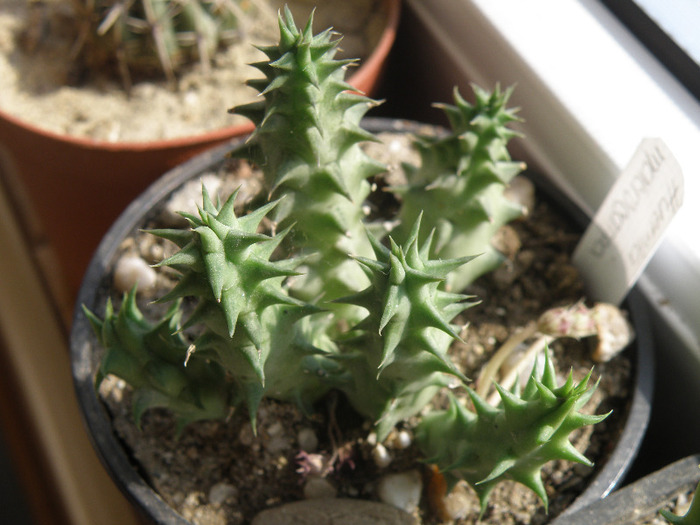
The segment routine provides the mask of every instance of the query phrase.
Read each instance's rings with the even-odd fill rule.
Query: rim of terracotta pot
[[[98,362],[93,350],[97,343],[88,320],[82,312],[81,304],[100,312],[108,292],[103,277],[110,269],[122,239],[137,229],[142,222],[143,210],[149,210],[164,200],[184,182],[222,160],[231,149],[244,142],[245,137],[239,137],[196,156],[164,175],[129,205],[103,238],[87,270],[76,303],[70,340],[72,372],[80,409],[94,447],[113,480],[132,503],[155,523],[166,525],[184,525],[189,523],[163,500],[146,482],[114,433],[109,417],[94,388],[94,378]],[[564,516],[605,497],[619,485],[632,465],[647,428],[651,409],[654,370],[653,347],[649,316],[643,294],[634,288],[628,296],[626,303],[636,332],[636,337],[633,343],[636,355],[633,377],[633,393],[624,427],[616,446],[602,467],[593,476],[586,488],[559,517]],[[418,128],[423,125],[408,121],[384,118],[366,118],[363,125],[374,132],[395,131],[403,132]],[[547,182],[537,180],[537,185],[557,203],[568,201]],[[575,208],[571,218],[578,221],[587,220],[581,211]]]
[[[175,149],[183,146],[215,143],[219,143],[229,138],[249,134],[254,128],[254,124],[249,122],[176,138],[146,141],[124,141],[114,142],[102,140],[97,140],[60,133],[45,129],[4,111],[0,110],[0,119],[5,120],[15,126],[23,128],[31,132],[59,142],[65,142],[88,149],[101,149],[111,151],[142,151],[152,149]],[[383,0],[386,7],[386,23],[378,41],[372,52],[348,78],[348,83],[361,92],[369,93],[375,86],[395,40],[401,12],[401,0]]]

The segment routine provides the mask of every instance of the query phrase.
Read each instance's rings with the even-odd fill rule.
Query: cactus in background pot
[[[132,74],[148,74],[160,70],[171,83],[175,82],[175,74],[182,65],[198,59],[206,70],[216,52],[221,46],[238,38],[245,23],[246,11],[253,9],[266,9],[263,3],[237,0],[71,0],[76,14],[76,20],[80,27],[77,45],[79,60],[91,68],[110,63],[116,66],[126,88],[130,87]]]
[[[368,179],[384,169],[361,149],[360,143],[377,139],[360,127],[360,119],[376,102],[349,91],[343,75],[351,62],[334,60],[339,41],[329,30],[314,36],[311,18],[303,29],[297,28],[288,9],[280,17],[280,45],[262,48],[270,60],[256,65],[266,78],[250,82],[264,95],[260,102],[235,109],[253,119],[257,127],[246,146],[234,153],[261,166],[272,202],[239,217],[233,211],[235,193],[222,205],[214,204],[205,191],[198,216],[185,214],[189,229],[152,232],[175,243],[180,250],[160,264],[178,271],[179,283],[159,301],[173,301],[173,308],[155,328],[136,323],[136,335],[118,330],[123,314],[114,315],[109,305],[105,322],[89,314],[107,352],[101,374],[116,373],[137,388],[153,389],[136,367],[143,363],[158,382],[172,375],[180,385],[193,364],[203,369],[191,387],[161,388],[158,395],[199,399],[202,406],[246,406],[253,424],[258,403],[265,396],[299,403],[306,410],[330,388],[344,393],[356,411],[374,423],[379,439],[385,438],[397,423],[418,416],[417,437],[423,452],[452,478],[464,478],[477,489],[484,507],[492,486],[507,478],[523,482],[547,502],[540,479],[540,467],[552,458],[588,462],[569,445],[569,433],[606,416],[582,416],[579,410],[592,394],[587,380],[557,386],[549,360],[541,377],[534,372],[522,394],[500,390],[501,407],[489,406],[465,384],[469,381],[449,355],[452,342],[462,339],[459,318],[475,302],[457,286],[487,269],[481,266],[468,277],[453,277],[479,261],[478,254],[491,251],[490,242],[495,229],[521,212],[502,195],[507,183],[522,167],[508,158],[504,143],[514,134],[505,126],[515,118],[505,106],[509,92],[476,90],[477,103],[472,107],[455,93],[455,106],[444,106],[454,128],[448,136],[417,140],[423,165],[409,169],[409,185],[399,191],[403,198],[398,227],[382,240],[370,233],[363,207],[372,187]],[[445,386],[469,392],[474,411],[453,396],[449,410],[425,414],[435,394]],[[170,358],[163,359],[160,344],[150,349],[146,343],[155,329],[184,364],[170,374]],[[196,383],[203,373],[220,378],[205,385],[221,387],[221,397],[208,404]],[[182,324],[178,308],[185,298],[197,306]],[[276,227],[261,232],[262,219],[269,215]],[[179,418],[184,423],[200,418],[185,411]],[[134,318],[133,297],[128,294],[125,306]],[[469,236],[467,247],[451,248]],[[155,404],[177,408],[175,403],[161,401]],[[450,205],[441,204],[448,193]]]

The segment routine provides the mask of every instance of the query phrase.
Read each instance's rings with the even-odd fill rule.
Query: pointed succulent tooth
[[[698,484],[685,514],[683,515],[677,515],[667,509],[661,509],[659,512],[661,516],[667,520],[670,524],[677,525],[694,525],[700,522],[700,484]]]

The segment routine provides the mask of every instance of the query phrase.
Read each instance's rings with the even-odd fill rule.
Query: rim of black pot
[[[676,461],[660,469],[637,480],[612,494],[608,498],[594,502],[567,516],[561,520],[557,520],[553,525],[609,525],[627,523],[633,523],[629,520],[642,519],[657,514],[659,510],[676,495],[679,489],[687,488],[694,491],[700,480],[700,470],[698,466],[700,462],[700,454],[695,454]]]
[[[243,137],[206,151],[168,172],[148,188],[126,208],[103,238],[88,267],[77,298],[70,339],[71,361],[74,384],[83,420],[98,456],[116,484],[139,511],[155,523],[165,525],[184,525],[189,523],[162,499],[140,474],[138,466],[131,459],[113,430],[109,416],[94,388],[94,381],[97,361],[92,350],[97,343],[91,327],[82,310],[82,304],[100,312],[105,304],[96,304],[107,296],[104,280],[105,272],[109,271],[122,240],[143,224],[143,210],[150,210],[163,201],[186,181],[222,161],[227,153],[246,141]],[[634,461],[649,421],[653,384],[653,356],[650,325],[642,294],[634,288],[627,298],[627,305],[634,323],[637,336],[633,344],[637,355],[633,397],[623,431],[614,451],[586,488],[561,515],[565,515],[606,496],[619,485]],[[384,118],[368,118],[363,121],[363,126],[375,133],[387,131],[412,132],[425,128],[426,124],[403,120]],[[536,181],[555,201],[564,198],[543,181]],[[582,217],[573,217],[581,222]]]

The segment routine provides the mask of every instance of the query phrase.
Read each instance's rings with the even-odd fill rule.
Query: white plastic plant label
[[[593,300],[619,305],[638,278],[659,244],[668,225],[683,202],[683,178],[680,166],[666,145],[658,138],[643,140],[629,163],[608,194],[579,243],[573,255],[573,261],[581,273],[589,296]]]

